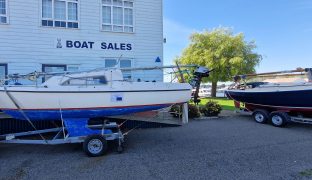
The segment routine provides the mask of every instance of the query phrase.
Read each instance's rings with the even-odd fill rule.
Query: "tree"
[[[234,34],[231,29],[225,28],[218,28],[211,31],[205,31],[201,33],[195,33],[191,35],[191,42],[189,46],[183,51],[182,56],[178,58],[179,63],[184,64],[194,64],[204,66],[213,70],[210,77],[204,80],[207,82],[211,82],[212,86],[211,93],[212,97],[216,97],[217,83],[221,81],[224,82],[232,80],[232,76],[239,74],[247,74],[255,72],[255,67],[259,64],[262,59],[262,56],[254,52],[256,45],[254,41],[248,42],[244,40],[245,38],[243,33]]]

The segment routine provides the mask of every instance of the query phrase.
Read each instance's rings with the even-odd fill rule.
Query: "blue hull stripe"
[[[142,106],[127,107],[121,108],[122,107],[116,108],[110,108],[88,109],[79,109],[67,110],[63,110],[62,113],[63,118],[92,118],[101,117],[114,116],[123,115],[141,112],[156,110],[171,106],[169,105],[171,104],[166,104],[162,105]],[[52,120],[59,120],[61,119],[61,115],[60,110],[24,110],[24,112],[30,119],[31,120],[37,121]],[[11,116],[16,119],[22,120],[26,120],[25,119],[21,113],[17,110],[3,110],[5,113]]]

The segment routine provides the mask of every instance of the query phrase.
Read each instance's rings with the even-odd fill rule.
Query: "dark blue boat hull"
[[[256,108],[263,107],[271,108],[273,110],[297,111],[300,112],[312,112],[312,89],[310,90],[283,91],[261,92],[250,92],[242,90],[240,91],[232,91],[230,90],[225,92],[228,98],[232,99],[238,102],[243,102],[248,107],[252,110]]]
[[[112,116],[125,115],[129,114],[149,111],[156,110],[164,108],[171,106],[171,104],[159,104],[161,105],[157,105],[135,106],[127,107],[111,108],[107,108],[85,109],[72,109],[68,110],[64,109],[62,111],[58,110],[22,110],[25,114],[30,120],[37,121],[61,120],[61,118],[88,118],[107,117]],[[16,119],[21,120],[26,120],[22,113],[18,110],[3,110],[5,113],[11,116]]]

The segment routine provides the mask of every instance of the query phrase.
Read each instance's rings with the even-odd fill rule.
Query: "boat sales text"
[[[111,43],[103,42],[99,45],[101,45],[101,49],[106,50],[118,50],[131,51],[132,49],[132,44],[126,43]],[[69,48],[86,49],[93,49],[96,43],[91,41],[75,41],[67,40],[66,43],[66,47]]]

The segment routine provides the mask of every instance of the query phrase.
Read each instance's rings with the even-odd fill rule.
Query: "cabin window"
[[[99,85],[103,85],[107,84],[107,81],[105,77],[103,76],[97,76],[97,77],[81,78],[74,78],[69,80],[62,84],[65,85],[71,85],[86,86],[90,85],[92,86]]]
[[[116,32],[122,32],[133,33],[134,31],[134,2],[131,0],[102,0],[102,29],[103,31]]]
[[[67,71],[67,66],[65,65],[49,65],[45,64],[43,65],[42,66],[42,72],[50,73],[54,72],[53,73],[63,72]],[[43,82],[50,78],[53,75],[45,75],[43,78]]]
[[[0,0],[0,24],[7,24],[8,22],[8,1],[6,0]]]
[[[105,67],[108,68],[116,67],[119,68],[131,68],[132,66],[132,60],[122,59],[118,64],[118,60],[116,59],[106,59],[105,62]],[[126,80],[131,80],[132,78],[132,72],[130,71],[122,71],[123,75],[123,78]]]
[[[79,4],[78,0],[42,0],[42,18],[41,25],[45,27],[53,27],[66,28],[75,29],[79,28],[78,9]]]

